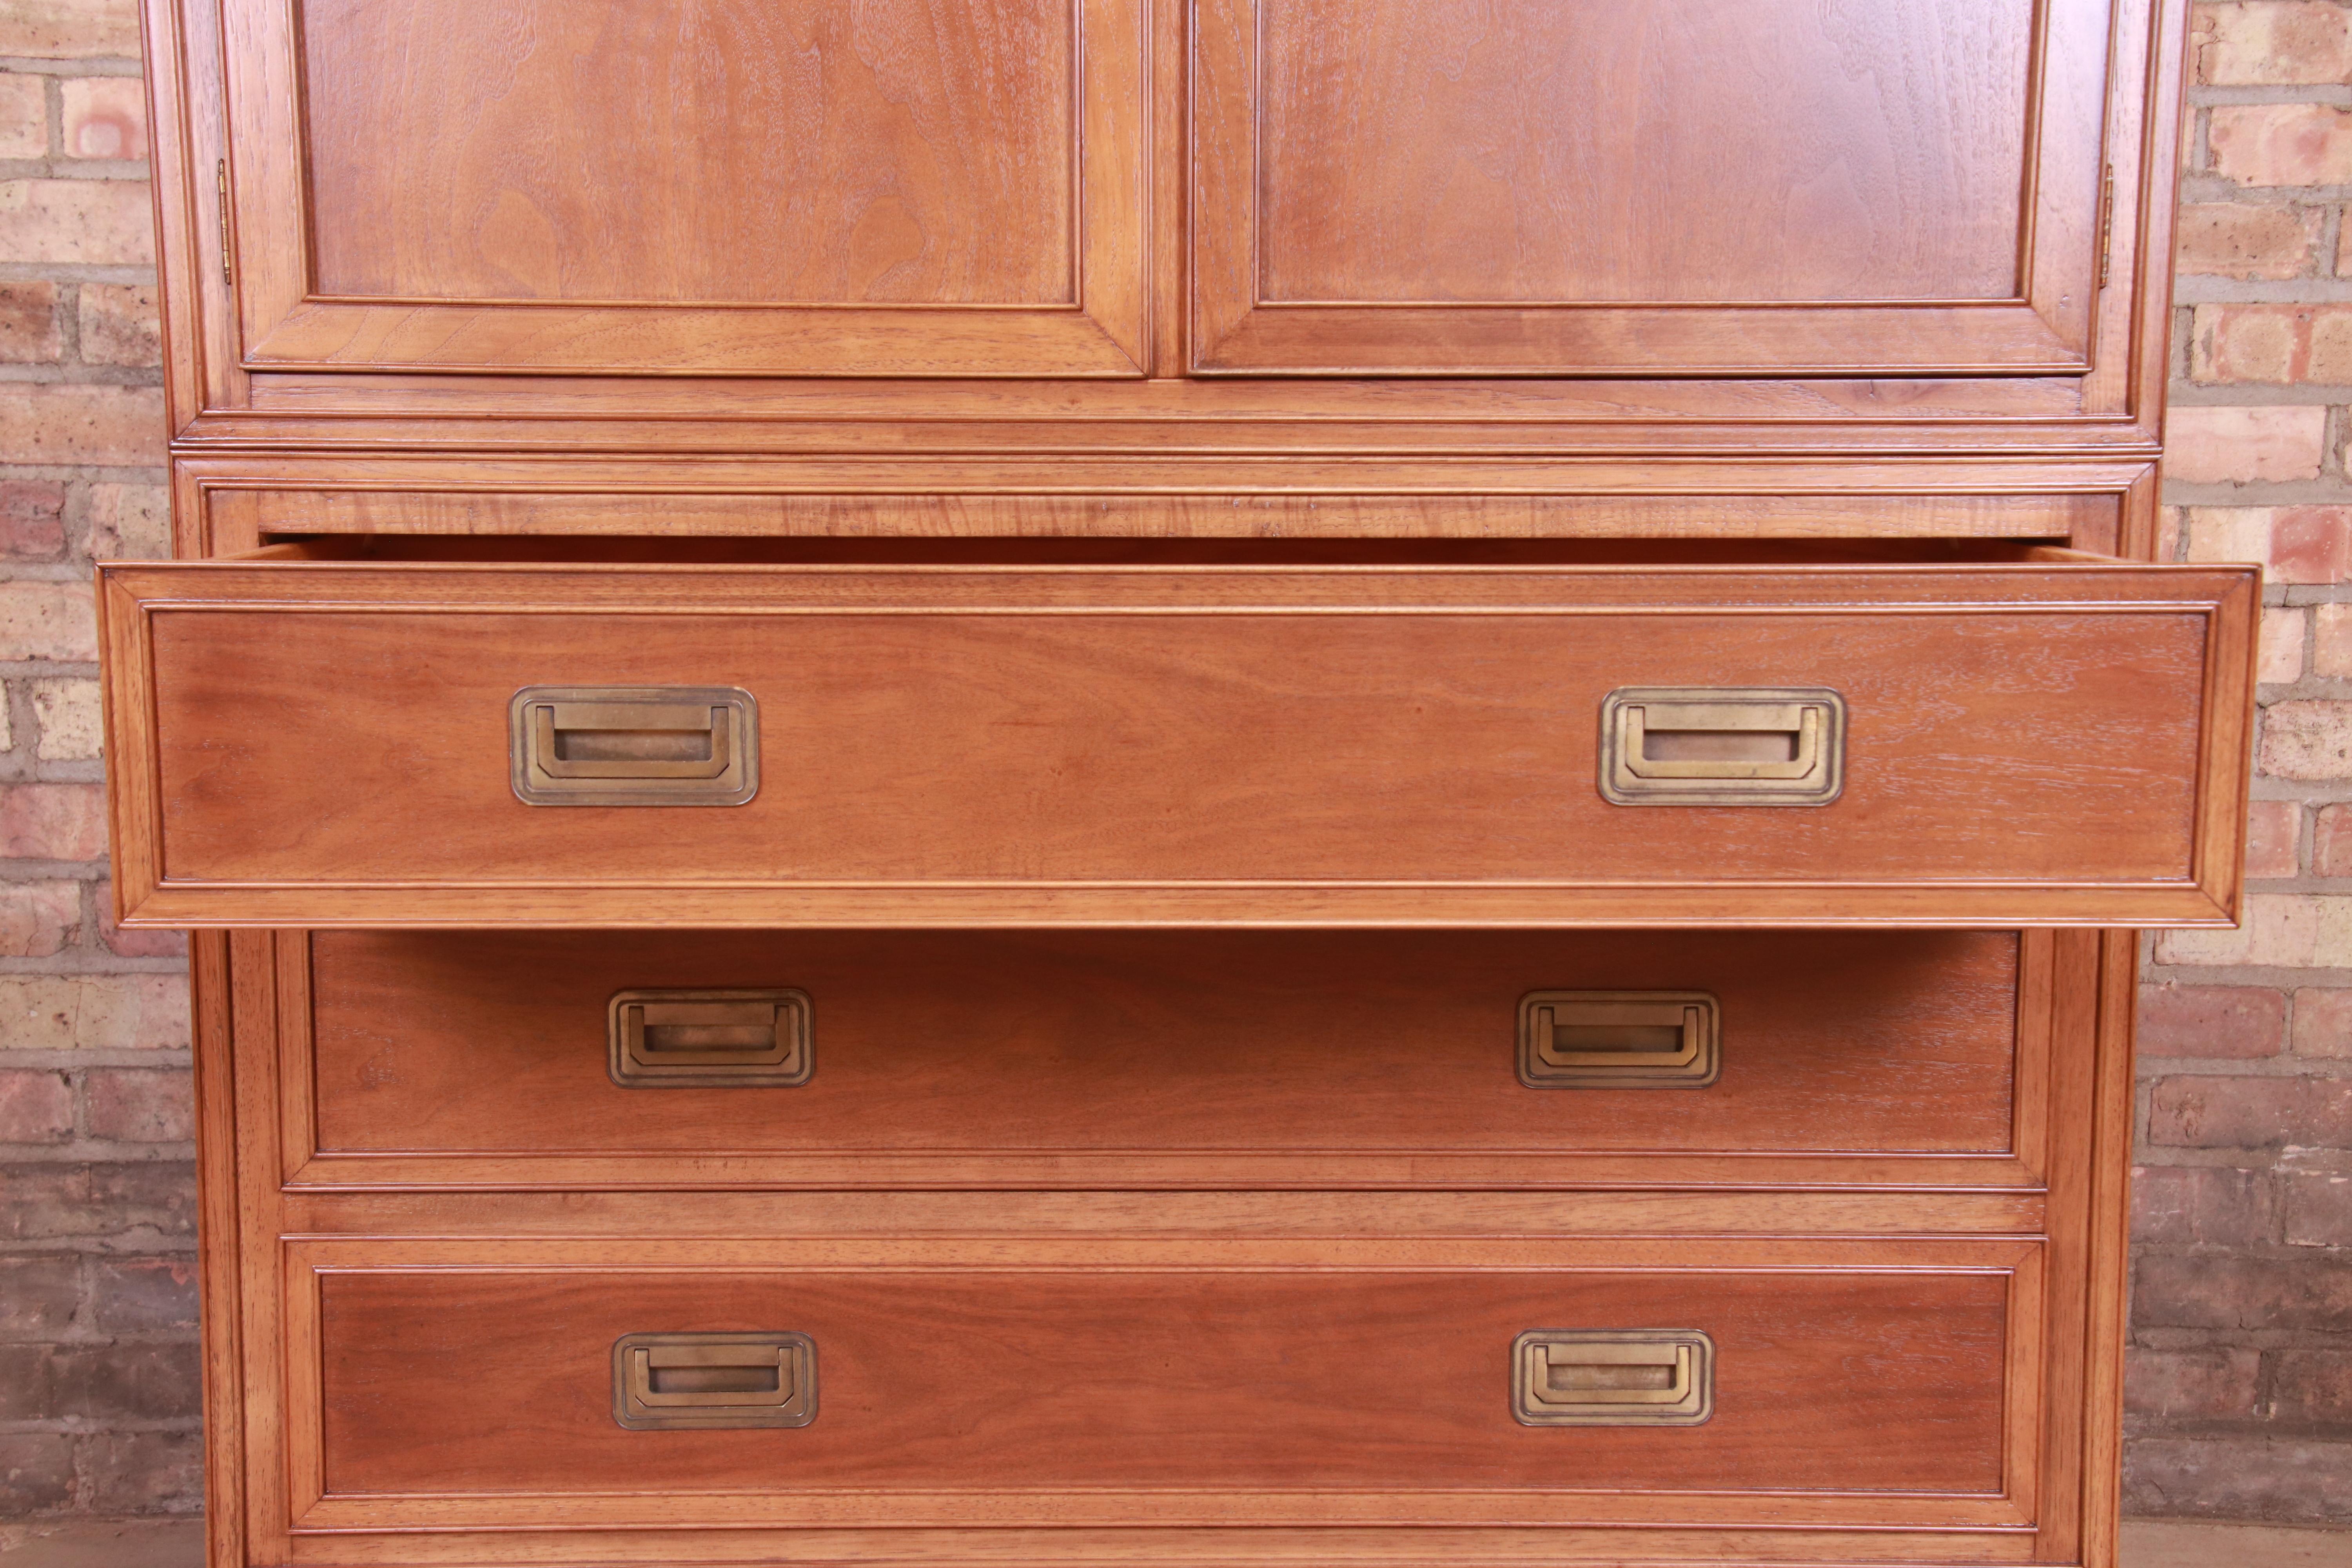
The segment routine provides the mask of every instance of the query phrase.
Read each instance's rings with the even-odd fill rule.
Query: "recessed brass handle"
[[[718,990],[641,989],[617,992],[608,1003],[608,1066],[613,1080],[623,1087],[791,1087],[807,1082],[813,1071],[813,1005],[807,994],[795,988]]]
[[[1842,695],[1827,689],[1626,688],[1611,692],[1602,705],[1599,786],[1605,798],[1619,805],[1817,805],[1829,804],[1842,793],[1847,711]]]
[[[614,1411],[618,1425],[635,1430],[729,1427],[791,1427],[809,1425],[816,1415],[816,1367],[814,1341],[801,1332],[771,1333],[638,1333],[623,1336],[613,1347]]]
[[[1696,1426],[1712,1415],[1715,1350],[1709,1335],[1691,1330],[1536,1330],[1520,1334],[1513,1344],[1513,1403],[1516,1418],[1528,1426]]]
[[[1519,1008],[1518,1069],[1521,1081],[1533,1088],[1584,1087],[1614,1088],[1704,1087],[1717,1080],[1721,1064],[1720,1004],[1712,994],[1696,991],[1535,991],[1522,998]]]
[[[750,693],[735,688],[532,688],[517,692],[509,706],[510,777],[517,796],[530,805],[740,805],[751,799],[758,788],[758,722],[756,703]]]

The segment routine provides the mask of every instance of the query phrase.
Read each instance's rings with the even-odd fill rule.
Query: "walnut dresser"
[[[212,1568],[958,1568],[2113,1563],[2135,930],[2236,917],[2258,583],[2252,568],[2153,564],[2182,0],[145,0],[160,163],[179,561],[100,568],[117,876],[123,923],[195,930]]]

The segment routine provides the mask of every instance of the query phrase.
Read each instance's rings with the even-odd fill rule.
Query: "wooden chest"
[[[144,0],[163,195],[178,560],[100,569],[116,886],[124,924],[195,929],[212,1568],[1212,1566],[2112,1563],[2136,926],[2229,924],[2240,906],[2258,572],[2155,560],[2181,0]]]

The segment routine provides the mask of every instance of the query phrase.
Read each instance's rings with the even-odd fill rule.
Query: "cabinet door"
[[[2101,245],[2103,109],[2110,19],[2107,0],[1199,0],[1194,42],[1192,369],[1201,374],[2066,374],[2084,371]]]
[[[1143,333],[1142,0],[990,0],[986,5],[808,0],[226,0],[237,296],[247,365],[314,370],[891,375],[1137,375]]]

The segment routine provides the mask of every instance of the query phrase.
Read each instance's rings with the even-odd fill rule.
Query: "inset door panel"
[[[237,156],[231,179],[247,363],[270,368],[677,374],[1135,375],[1142,342],[1142,0],[1008,0],[982,6],[688,0],[583,6],[557,0],[231,0],[231,108]]]
[[[1821,5],[1812,0],[1635,0],[1599,6],[1523,0],[1206,0],[1195,10],[1193,368],[1211,374],[1692,374],[2081,373],[2098,279],[2103,183],[2098,153],[2110,12],[2099,0],[1945,0],[1905,5]]]
[[[298,1528],[642,1524],[772,1523],[1564,1523],[1677,1511],[1682,1519],[1936,1525],[2030,1523],[2040,1252],[2020,1242],[1620,1244],[1614,1264],[1593,1244],[1368,1243],[1056,1243],[1008,1241],[620,1243],[630,1268],[595,1265],[582,1244],[293,1243],[294,1341],[316,1357],[293,1387],[297,1470],[319,1479]]]
[[[1626,1177],[1643,1156],[1653,1180],[1776,1181],[1791,1155],[1814,1156],[1804,1180],[1906,1186],[2034,1184],[2040,1107],[2049,1027],[2047,934],[2010,932],[1767,933],[1293,932],[318,932],[286,937],[286,1055],[307,1184],[651,1185],[709,1176],[774,1184],[1049,1186],[1430,1185],[1540,1188]],[[1647,1039],[1639,996],[1662,1017],[1704,1008],[1712,1035],[1704,1074],[1664,1071],[1677,1039]],[[759,1065],[780,1049],[796,1053],[785,1070]]]

